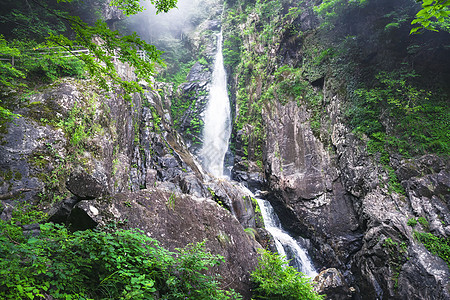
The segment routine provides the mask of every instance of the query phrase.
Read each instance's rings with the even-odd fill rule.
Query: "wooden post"
[[[13,55],[11,60],[12,66],[14,66],[15,60],[14,62],[14,57]]]

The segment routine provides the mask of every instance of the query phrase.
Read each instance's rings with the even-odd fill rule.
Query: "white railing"
[[[59,52],[60,57],[72,57],[77,56],[80,54],[90,54],[90,50],[80,47],[76,47],[77,50],[67,50]],[[36,59],[42,57],[43,55],[47,55],[51,53],[51,52],[44,50],[54,49],[60,49],[58,48],[44,48],[42,49],[33,49],[33,55]],[[10,55],[5,55],[0,53],[0,61],[5,61],[9,62],[14,66],[16,61],[20,58]],[[146,52],[147,51],[139,50],[137,52],[138,57],[143,60],[148,61],[150,60]],[[112,59],[116,62],[119,57],[116,50],[113,51]],[[45,51],[39,51],[43,50]]]

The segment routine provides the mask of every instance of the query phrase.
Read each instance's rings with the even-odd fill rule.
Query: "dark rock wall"
[[[409,21],[405,21],[396,29],[385,29],[392,16],[386,16],[393,11],[411,16],[416,8],[411,1],[368,1],[368,6],[350,11],[334,29],[322,30],[317,28],[318,22],[311,9],[310,3],[303,3],[301,14],[290,24],[277,23],[272,43],[263,40],[263,22],[258,23],[262,13],[251,10],[254,4],[242,0],[231,7],[236,12],[228,17],[234,22],[236,13],[247,12],[238,30],[229,27],[230,35],[240,35],[246,59],[250,60],[240,64],[248,68],[236,68],[229,81],[236,92],[241,93],[245,85],[249,101],[237,103],[236,114],[245,113],[254,102],[262,101],[261,117],[264,136],[263,144],[263,169],[268,192],[267,196],[280,216],[284,226],[292,232],[311,240],[313,246],[310,250],[317,267],[333,267],[342,272],[356,299],[449,299],[450,270],[444,261],[431,253],[413,237],[413,230],[421,230],[407,225],[408,219],[422,217],[428,220],[429,231],[443,238],[449,238],[449,182],[450,174],[448,158],[430,154],[409,159],[391,154],[391,165],[406,193],[401,195],[389,188],[389,174],[376,157],[369,155],[366,149],[366,139],[353,133],[345,116],[351,88],[362,82],[368,82],[379,71],[400,68],[402,63],[413,64],[423,77],[434,71],[437,80],[428,77],[434,84],[448,80],[448,71],[443,69],[449,56],[442,47],[449,44],[448,33],[426,33],[421,37],[408,36]],[[317,109],[304,101],[282,99],[279,92],[266,100],[260,100],[266,89],[282,79],[270,76],[283,65],[302,68],[303,79],[309,82],[312,89],[323,94]],[[339,45],[348,35],[355,42],[340,57],[340,64],[346,64],[346,71],[336,69],[329,58],[318,60],[322,50]],[[240,157],[251,150],[251,144],[245,149],[236,132],[236,178],[245,180],[252,173],[250,166],[256,162],[247,161],[248,168],[243,168]],[[422,45],[426,43],[432,45],[429,51],[420,46],[420,55],[408,53],[412,45]],[[262,67],[256,64],[260,55],[268,55],[267,63]],[[281,1],[284,8],[295,7],[297,2]],[[311,123],[320,121],[320,128],[314,127]],[[432,47],[438,56],[431,56]],[[292,33],[293,26],[299,34]],[[419,282],[426,282],[427,289]],[[441,87],[446,91],[448,84]],[[243,136],[255,130],[244,132]]]
[[[247,234],[243,228],[256,227],[254,208],[249,196],[234,183],[211,179],[202,169],[190,152],[179,133],[173,129],[173,125],[167,104],[172,93],[171,85],[161,84],[155,87],[165,92],[160,93],[146,88],[141,95],[133,95],[131,103],[115,94],[107,95],[98,90],[88,81],[65,79],[34,95],[16,111],[23,116],[13,122],[2,125],[0,156],[1,181],[0,199],[5,208],[1,213],[1,218],[8,221],[11,217],[11,208],[21,203],[26,203],[49,213],[49,221],[68,224],[72,230],[83,230],[110,224],[124,228],[140,228],[170,249],[205,240],[208,251],[224,256],[228,260],[215,271],[222,275],[221,281],[226,288],[234,288],[249,299],[249,277],[257,262],[256,249],[260,247],[253,236]]]

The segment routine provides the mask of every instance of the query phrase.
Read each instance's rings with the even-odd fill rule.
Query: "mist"
[[[211,6],[206,4],[211,0],[179,0],[176,8],[172,9],[167,13],[159,13],[157,16],[155,7],[148,1],[145,1],[141,3],[146,9],[142,12],[127,19],[126,22],[129,29],[136,32],[145,40],[151,44],[157,44],[161,43],[161,40],[172,39],[183,40],[187,34],[191,31],[207,17],[209,12],[208,10]]]

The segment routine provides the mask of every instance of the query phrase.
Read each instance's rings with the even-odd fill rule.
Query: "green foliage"
[[[10,110],[1,106],[0,107],[0,127],[4,122],[13,120],[14,118],[18,118],[20,115],[12,113]],[[0,103],[1,105],[1,100]]]
[[[41,226],[41,234],[37,237],[28,237],[19,242],[12,240],[5,234],[0,235],[0,296],[4,299],[35,299],[51,297],[55,299],[226,299],[241,299],[238,294],[221,289],[215,277],[206,275],[205,271],[223,261],[222,257],[213,255],[205,251],[203,242],[170,252],[160,246],[157,241],[148,237],[140,230],[121,230],[110,233],[98,231],[79,231],[71,234],[62,225],[46,224]]]
[[[252,239],[256,239],[257,232],[255,228],[254,228],[248,227],[250,228],[245,228],[244,230],[248,236],[252,238]]]
[[[412,25],[417,24],[418,26],[411,29],[410,34],[419,33],[421,29],[425,29],[434,31],[438,31],[439,28],[442,28],[450,33],[450,25],[449,27],[450,19],[450,1],[444,0],[422,0],[422,9],[416,14],[415,18],[411,23]]]
[[[417,76],[414,72],[408,72],[401,70],[390,73],[382,72],[376,76],[377,84],[372,89],[360,89],[355,91],[356,98],[348,112],[349,120],[356,132],[362,132],[368,136],[367,151],[372,154],[379,154],[381,162],[388,172],[390,190],[405,195],[404,189],[398,181],[394,170],[389,165],[391,152],[396,152],[407,157],[428,152],[434,152],[446,154],[450,153],[450,137],[446,128],[450,117],[450,113],[445,103],[438,97],[415,87],[412,80]],[[387,130],[383,124],[388,118],[393,125]]]
[[[388,237],[383,242],[382,246],[386,248],[389,256],[389,264],[392,269],[393,274],[392,275],[392,279],[394,282],[394,288],[398,288],[398,280],[402,266],[406,262],[407,258],[407,244],[404,242],[398,242],[393,240],[392,238]]]
[[[187,75],[189,74],[190,69],[196,61],[190,61],[186,63],[181,63],[177,64],[178,69],[179,70],[172,74],[164,72],[159,73],[157,78],[160,81],[172,83],[174,84],[174,88],[176,88],[182,83],[186,82]]]
[[[274,83],[270,85],[262,96],[261,98],[269,101],[272,99],[277,99],[283,106],[290,101],[296,101],[298,106],[305,104],[311,113],[311,117],[310,120],[313,131],[317,135],[321,125],[320,118],[322,110],[322,106],[321,105],[323,96],[321,92],[314,89],[308,81],[304,79],[301,68],[293,68],[287,65],[284,65],[276,70],[273,75],[274,77]],[[329,54],[330,50],[328,48],[325,52],[324,56]],[[318,59],[322,60],[323,56]]]
[[[450,243],[449,239],[437,237],[431,233],[425,233],[414,231],[414,237],[419,241],[424,244],[425,247],[432,253],[438,256],[444,260],[447,264],[450,269]]]
[[[233,35],[232,35],[226,39],[223,44],[223,48],[224,64],[231,67],[235,67],[240,63],[241,59],[242,46],[242,42],[239,36]]]
[[[230,209],[221,199],[215,192],[212,188],[208,187],[207,189],[211,195],[212,199],[219,205],[230,211]]]
[[[12,87],[15,85],[15,81],[20,78],[25,78],[26,76],[24,72],[14,67],[9,61],[1,60],[0,63],[0,84],[3,86]],[[12,45],[5,40],[4,37],[0,35],[0,52],[3,59],[8,59],[11,57],[18,57],[21,53],[19,49],[13,45]]]
[[[8,42],[0,37],[0,52],[8,61],[4,60],[0,62],[0,74],[2,74],[1,84],[8,87],[18,86],[25,86],[26,81],[34,81],[46,83],[50,83],[61,77],[83,77],[85,70],[84,63],[75,57],[69,57],[70,51],[65,51],[61,48],[47,48],[45,44],[37,44],[34,42],[25,42],[16,40]],[[12,57],[14,57],[14,65],[12,65]]]
[[[62,120],[57,123],[57,127],[58,126],[64,129],[71,145],[77,149],[81,150],[86,143],[89,138],[101,130],[95,122],[95,118],[96,112],[95,103],[98,96],[94,94],[88,99],[89,103],[83,104],[79,104],[75,103],[72,109],[68,112],[68,116]]]
[[[408,218],[407,225],[413,227],[416,225],[417,225],[417,220],[414,218],[410,218],[409,220]]]
[[[417,217],[417,222],[421,224],[425,230],[429,230],[429,223],[425,217],[419,217],[418,219]]]
[[[329,26],[339,17],[343,15],[343,13],[355,7],[359,7],[363,6],[367,4],[368,0],[323,0],[320,4],[314,7],[314,10],[319,16],[323,21],[322,26]]]
[[[176,196],[174,192],[172,192],[167,202],[167,207],[172,210],[175,208],[175,202]]]
[[[410,25],[417,25],[411,29],[410,34],[421,33],[422,29],[437,31],[440,29],[450,32],[450,2],[446,0],[418,0],[415,2],[421,2],[422,8],[416,15]],[[353,8],[362,7],[367,4],[370,0],[323,0],[320,4],[314,7],[314,10],[323,21],[322,26],[331,26],[341,17],[342,17]],[[406,16],[402,16],[401,18],[396,18],[394,22],[387,24],[385,28],[386,31],[399,27],[401,23],[405,22],[410,17]]]
[[[2,60],[0,60],[0,90],[11,89],[17,89],[24,95],[30,92],[29,83],[50,83],[59,78],[68,76],[82,78],[85,73],[84,63],[78,59],[73,57],[67,57],[61,53],[59,48],[42,50],[43,45],[34,42],[14,41],[8,42],[0,35],[0,51]],[[13,113],[7,108],[0,106],[0,122],[9,121],[20,116]]]
[[[261,250],[261,254],[258,266],[251,276],[253,283],[257,286],[253,290],[253,299],[262,299],[303,300],[317,300],[325,298],[313,291],[310,283],[310,279],[306,278],[303,274],[297,271],[292,267],[286,265],[286,262],[280,255],[274,254],[266,250]]]
[[[389,167],[390,153],[398,153],[406,157],[428,153],[450,154],[450,135],[447,128],[450,120],[450,111],[446,102],[445,95],[426,91],[415,86],[414,79],[418,76],[413,72],[409,72],[405,70],[398,70],[390,73],[382,72],[376,76],[376,81],[373,87],[355,90],[352,104],[346,114],[355,132],[363,133],[369,138],[367,149],[370,154],[380,154],[380,161],[387,169],[392,189],[402,193],[403,189],[396,178],[394,170]],[[390,126],[386,128],[384,124],[389,122]]]
[[[0,220],[0,234],[7,236],[12,242],[17,243],[24,242],[26,238],[23,234],[22,228],[20,226],[42,222],[47,218],[47,214],[37,209],[33,206],[29,204],[21,203],[22,204],[17,204],[12,212],[11,218],[8,222]]]
[[[4,0],[2,3],[2,9],[0,12],[0,22],[4,24],[0,30],[0,34],[6,35],[7,39],[30,40],[38,42],[43,42],[48,34],[59,34],[65,32],[68,28],[63,19],[57,16],[67,16],[68,7],[64,4],[59,4],[54,0],[40,1],[36,0],[30,1]]]
[[[85,22],[79,17],[68,13],[71,7],[64,4],[55,4],[54,2],[32,1],[32,5],[28,4],[28,9],[47,20],[47,15],[52,16],[48,24],[58,23],[51,20],[54,19],[63,24],[55,30],[51,30],[44,26],[31,39],[46,42],[46,46],[50,49],[57,47],[75,55],[72,49],[76,46],[84,47],[89,53],[78,53],[77,58],[83,61],[92,78],[105,90],[111,90],[120,87],[128,99],[130,93],[143,91],[138,82],[121,77],[115,66],[116,60],[123,63],[127,63],[134,71],[137,77],[151,83],[154,75],[155,65],[165,66],[160,57],[161,53],[153,45],[149,45],[135,34],[122,36],[118,31],[112,31],[104,21],[98,19],[92,26]],[[52,79],[59,74],[53,70],[56,62],[57,69],[68,70],[66,69],[78,68],[74,63],[63,59],[62,63],[53,59],[51,65],[45,56],[44,59],[33,63]],[[111,5],[116,6],[127,14],[135,14],[143,9],[138,0],[127,0],[123,1],[112,1]],[[24,7],[14,7],[22,13],[12,14],[10,22],[15,25],[21,23],[17,21],[25,19],[21,26],[29,29],[35,27],[30,18],[25,18]],[[155,6],[158,12],[166,11],[176,6],[177,0],[149,0]],[[138,54],[139,50],[144,51],[146,58]],[[68,0],[56,2],[70,3],[76,1]],[[4,72],[12,72],[1,67]],[[12,74],[13,78],[21,74]]]

